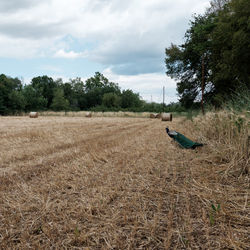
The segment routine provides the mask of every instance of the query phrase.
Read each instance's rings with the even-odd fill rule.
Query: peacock
[[[166,126],[166,131],[168,135],[172,138],[182,147],[187,149],[192,148],[190,149],[195,149],[196,147],[203,146],[203,144],[201,143],[194,142],[186,137],[182,134],[178,132],[173,130],[169,130],[168,126],[167,128]]]

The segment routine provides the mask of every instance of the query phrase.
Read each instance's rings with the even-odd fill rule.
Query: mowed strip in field
[[[209,146],[195,150],[183,150],[176,146],[165,133],[165,126],[184,131],[183,119],[176,119],[172,122],[162,122],[157,119],[129,118],[92,118],[70,117],[40,117],[36,119],[30,119],[26,117],[0,117],[0,248],[7,249],[49,248],[92,249],[181,249],[190,248],[217,249],[232,246],[246,247],[247,231],[239,225],[238,220],[211,225],[210,202],[218,200],[223,204],[228,202],[227,196],[231,191],[230,185],[212,187],[215,180],[212,173],[218,169],[209,160]],[[244,193],[238,199],[244,199]]]

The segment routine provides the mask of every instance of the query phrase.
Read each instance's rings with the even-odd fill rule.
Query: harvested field
[[[175,119],[170,123],[164,123],[156,119],[95,117],[90,119],[83,117],[43,117],[32,119],[25,117],[0,117],[0,249],[181,249],[250,249],[249,228],[250,224],[249,211],[249,181],[246,176],[225,178],[221,172],[227,163],[214,155],[215,149],[208,143],[205,147],[194,150],[182,150],[164,133],[167,125],[195,140],[201,139],[185,125],[182,118]]]

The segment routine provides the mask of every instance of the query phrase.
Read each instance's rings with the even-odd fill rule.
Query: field
[[[26,117],[0,117],[0,249],[170,249],[250,249],[249,227],[250,225],[248,196],[249,192],[249,180],[247,175],[227,177],[224,170],[230,165],[217,153],[218,148],[192,129],[190,123],[183,118],[174,119],[173,122],[162,122],[157,119],[113,117],[96,117],[92,118],[43,116],[36,119],[30,119]],[[166,125],[180,132],[192,139],[205,142],[205,146],[195,150],[185,150],[178,147],[165,133]]]

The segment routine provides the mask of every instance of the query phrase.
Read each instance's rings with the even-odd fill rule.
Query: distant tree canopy
[[[4,115],[9,114],[13,114],[22,110],[23,110],[26,104],[24,96],[22,94],[22,85],[21,81],[17,78],[10,78],[6,76],[2,73],[0,76],[0,114]]]
[[[47,100],[46,107],[47,108],[49,108],[51,106],[54,94],[55,89],[57,88],[57,84],[56,83],[51,77],[45,76],[38,76],[40,77],[36,77],[31,80],[31,85],[35,90],[37,94]]]
[[[12,78],[5,75],[4,74],[0,75],[0,115],[16,114],[24,111],[26,112],[31,111],[54,110],[56,111],[65,110],[89,110],[94,109],[106,111],[105,110],[120,109],[132,110],[143,107],[144,103],[140,98],[139,94],[135,93],[131,90],[127,90],[121,91],[118,84],[111,82],[105,77],[101,73],[97,72],[93,77],[91,77],[84,82],[79,78],[72,79],[68,82],[63,83],[62,79],[53,80],[53,78],[46,76],[42,76],[34,77],[29,85],[23,86],[21,82],[18,78]]]
[[[51,109],[52,109],[56,111],[64,110],[68,110],[69,108],[69,102],[64,96],[64,94],[63,89],[59,88],[58,87],[55,91],[51,106],[50,105]]]
[[[210,7],[204,15],[195,16],[190,23],[190,28],[186,31],[184,44],[178,45],[172,45],[166,49],[165,53],[166,74],[177,81],[177,89],[180,99],[181,104],[187,108],[192,107],[194,103],[200,100],[202,75],[202,60],[204,65],[205,91],[205,101],[219,106],[225,101],[229,99],[232,93],[236,92],[241,88],[250,90],[250,69],[249,65],[250,57],[250,28],[249,24],[250,20],[250,0],[213,0]]]

